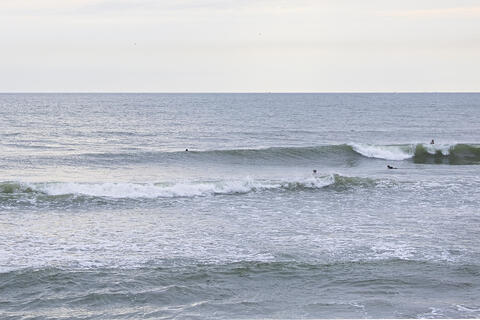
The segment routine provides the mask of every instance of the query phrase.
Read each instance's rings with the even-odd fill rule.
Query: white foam
[[[335,183],[335,174],[329,174],[331,175],[323,176],[313,176],[309,178],[303,180],[297,181],[293,180],[291,181],[287,181],[288,184],[296,184],[300,186],[302,186],[306,188],[322,188],[331,185]]]
[[[430,154],[434,155],[439,151],[443,154],[441,155],[448,156],[450,153],[450,149],[456,145],[444,144],[422,144],[422,145],[426,151]]]
[[[201,196],[213,194],[244,193],[251,191],[257,186],[248,182],[241,183],[235,182],[222,184],[214,183],[179,183],[167,185],[155,184],[151,183],[147,184],[129,183],[72,183],[47,183],[34,186],[36,189],[49,195],[62,195],[71,194],[101,197],[122,198],[147,198],[170,197],[188,197]]]
[[[335,183],[335,179],[334,175],[325,176],[279,182],[259,180],[241,180],[206,182],[187,182],[166,184],[146,183],[92,183],[58,182],[27,184],[30,188],[53,196],[66,195],[70,194],[99,197],[122,198],[164,198],[205,196],[219,194],[231,194],[274,189],[302,187],[309,188],[321,188]]]
[[[411,148],[407,151],[403,149],[399,146],[383,146],[377,145],[359,144],[353,143],[349,144],[353,149],[356,152],[364,156],[372,158],[376,158],[390,160],[399,160],[397,161],[408,159],[413,157],[415,149]]]

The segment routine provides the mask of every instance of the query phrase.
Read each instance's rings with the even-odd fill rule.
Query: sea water
[[[389,94],[0,94],[0,316],[4,319],[149,319],[167,318],[192,319],[273,318],[471,318],[480,316],[480,94]]]

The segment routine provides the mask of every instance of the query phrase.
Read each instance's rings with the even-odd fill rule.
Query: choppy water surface
[[[480,310],[480,94],[0,94],[0,316],[7,319],[232,318],[446,318],[479,318]]]

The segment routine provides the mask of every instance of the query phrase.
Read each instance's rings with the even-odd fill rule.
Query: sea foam
[[[366,157],[372,158],[376,158],[390,160],[397,160],[399,161],[408,159],[414,157],[414,149],[410,147],[402,146],[391,146],[377,145],[359,144],[353,143],[348,145],[350,145],[354,151]]]
[[[331,174],[322,176],[296,179],[286,179],[281,181],[248,179],[242,180],[232,180],[197,182],[196,181],[172,183],[135,183],[119,182],[91,183],[69,182],[23,183],[5,183],[8,187],[10,193],[10,189],[17,194],[26,192],[33,193],[39,193],[50,196],[76,195],[81,196],[115,198],[159,198],[192,197],[213,195],[242,194],[253,192],[269,190],[288,190],[293,191],[297,190],[320,189],[326,187],[336,187],[343,188],[360,185],[368,184],[372,181],[368,179],[357,177],[348,177],[337,174]]]

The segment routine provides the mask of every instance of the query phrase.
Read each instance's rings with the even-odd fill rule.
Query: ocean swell
[[[470,144],[434,144],[436,145],[417,143],[393,145],[381,145],[354,143],[331,145],[304,147],[277,147],[254,149],[208,150],[199,151],[155,152],[113,153],[84,154],[75,156],[75,161],[81,160],[91,164],[101,164],[114,162],[123,163],[152,163],[183,163],[200,162],[238,164],[288,164],[292,163],[296,165],[321,162],[327,165],[335,165],[349,163],[356,160],[366,159],[381,159],[393,161],[403,161],[408,160],[417,163],[440,164],[480,164],[480,145]]]

